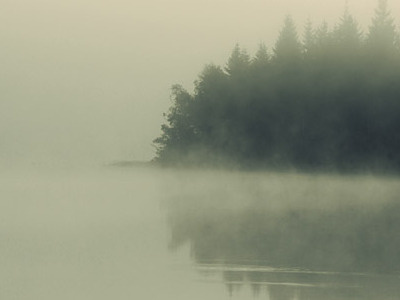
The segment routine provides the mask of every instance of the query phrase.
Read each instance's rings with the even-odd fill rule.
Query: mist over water
[[[117,299],[210,300],[233,299],[304,300],[385,300],[400,299],[399,177],[381,174],[399,166],[398,70],[383,50],[381,70],[369,65],[373,58],[360,61],[357,52],[349,51],[345,42],[343,56],[353,55],[341,65],[322,55],[321,63],[331,65],[338,73],[326,81],[318,70],[310,78],[279,67],[270,90],[265,89],[270,67],[285,49],[280,29],[289,28],[289,36],[295,37],[297,54],[314,56],[311,45],[336,32],[345,23],[364,48],[376,0],[350,0],[347,4],[316,0],[303,1],[285,0],[143,1],[95,1],[3,0],[0,11],[2,48],[0,79],[0,299],[31,300],[100,300]],[[388,1],[393,20],[384,9],[374,25],[387,21],[389,32],[398,33],[400,2]],[[253,71],[255,85],[248,90],[239,87],[249,81],[237,67],[242,59]],[[309,101],[322,109],[303,115],[297,104]],[[145,162],[161,156],[164,148],[165,167],[176,164],[182,168],[163,168]],[[324,107],[319,100],[332,88],[339,96]],[[255,90],[260,108],[243,102]],[[274,128],[275,147],[260,128],[268,129]],[[190,106],[191,100],[209,100],[210,106]],[[262,106],[273,95],[277,110]],[[303,41],[308,17],[310,45]],[[356,91],[347,100],[340,95],[348,88]],[[371,80],[357,86],[360,75],[370,75]],[[317,173],[322,170],[345,170],[346,174]],[[361,73],[351,73],[351,63],[357,63]],[[330,85],[320,85],[319,94],[314,83],[321,79]],[[382,175],[371,175],[364,170],[375,170]],[[199,111],[195,118],[181,118]],[[206,63],[205,71],[193,82]],[[281,171],[253,171],[265,168]],[[306,96],[298,101],[303,88]],[[312,80],[301,84],[299,78]]]
[[[36,168],[29,170],[1,171],[0,193],[1,247],[0,296],[5,299],[108,299],[112,298],[159,299],[293,299],[393,299],[399,294],[398,266],[399,194],[398,178],[370,176],[307,175],[292,173],[204,171],[146,168],[131,168],[63,169]]]
[[[397,251],[399,241],[397,237],[398,195],[397,180],[363,176],[322,176],[295,174],[254,173],[246,174],[239,173],[234,175],[217,176],[206,185],[202,181],[187,185],[193,187],[199,184],[203,188],[194,192],[188,188],[169,201],[169,223],[172,229],[171,248],[176,249],[186,244],[190,245],[192,257],[198,264],[198,269],[211,281],[224,280],[230,295],[243,295],[242,289],[251,289],[254,297],[258,296],[273,299],[348,299],[390,299],[398,294],[398,265]]]

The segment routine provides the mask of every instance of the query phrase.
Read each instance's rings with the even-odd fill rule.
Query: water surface
[[[56,170],[42,169],[32,170],[4,170],[0,173],[0,299],[250,299],[399,299],[400,289],[398,247],[400,243],[399,198],[400,191],[397,178],[383,178],[372,176],[323,176],[291,174],[159,170],[140,168],[132,169]]]

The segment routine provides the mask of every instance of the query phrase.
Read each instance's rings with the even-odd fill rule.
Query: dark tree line
[[[242,167],[282,167],[311,168],[330,167],[342,169],[351,168],[400,168],[400,49],[399,36],[385,0],[380,0],[369,29],[363,34],[355,20],[346,10],[335,27],[331,28],[325,23],[315,28],[309,21],[305,26],[303,36],[299,37],[291,17],[287,17],[272,52],[261,44],[253,58],[237,44],[234,48],[225,68],[214,65],[207,65],[196,80],[194,93],[187,92],[182,86],[176,85],[172,88],[173,104],[166,116],[167,122],[162,127],[162,135],[153,141],[157,147],[157,161],[164,163],[199,164],[234,163]]]

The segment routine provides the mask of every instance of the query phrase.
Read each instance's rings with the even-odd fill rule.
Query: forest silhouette
[[[346,10],[332,29],[325,23],[315,27],[308,20],[300,37],[291,16],[287,16],[272,51],[262,44],[252,58],[240,45],[235,46],[225,66],[207,65],[196,80],[193,93],[188,92],[180,85],[173,85],[171,96],[173,103],[166,115],[166,123],[161,127],[162,133],[154,141],[157,151],[155,161],[165,165],[233,165],[243,168],[287,168],[310,169],[330,168],[340,170],[359,169],[400,170],[400,52],[399,34],[385,0],[380,0],[368,30],[363,33],[354,17]]]

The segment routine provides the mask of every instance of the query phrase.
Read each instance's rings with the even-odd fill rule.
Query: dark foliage
[[[172,88],[173,104],[167,116],[167,124],[162,126],[162,135],[154,141],[158,150],[156,160],[166,164],[224,164],[233,162],[239,167],[294,167],[304,169],[324,168],[347,169],[400,169],[400,53],[398,33],[388,10],[385,0],[381,0],[368,31],[364,36],[354,18],[346,11],[335,27],[331,31],[325,23],[314,29],[309,21],[305,28],[303,38],[299,38],[292,19],[287,17],[271,54],[262,44],[253,59],[237,44],[225,68],[213,65],[206,66],[196,82],[194,94],[189,93],[179,85]]]

